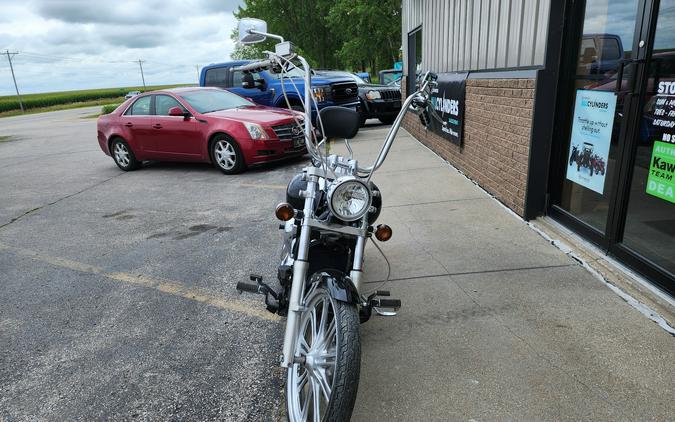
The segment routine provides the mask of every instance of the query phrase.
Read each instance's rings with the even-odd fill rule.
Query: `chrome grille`
[[[382,99],[387,100],[400,100],[401,98],[401,92],[398,90],[382,90],[384,91],[380,91],[381,97]]]
[[[274,126],[272,128],[275,133],[280,140],[285,141],[293,141],[304,138],[304,130],[303,126],[295,123],[291,123],[287,124]],[[294,128],[296,128],[296,134],[292,133]]]
[[[346,82],[348,83],[336,83],[331,85],[331,90],[332,98],[335,100],[356,99],[358,94],[358,89],[356,83]]]

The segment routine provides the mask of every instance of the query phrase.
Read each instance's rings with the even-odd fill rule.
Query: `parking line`
[[[263,184],[241,183],[239,183],[238,186],[245,187],[250,187],[268,189],[286,190],[287,186],[285,185]]]
[[[0,250],[7,250],[34,260],[50,264],[59,267],[89,274],[99,275],[109,279],[128,284],[136,285],[157,290],[175,296],[199,302],[222,309],[236,312],[271,321],[281,321],[280,317],[265,310],[252,309],[245,302],[225,297],[218,297],[207,291],[188,287],[178,282],[161,278],[138,275],[122,272],[108,272],[99,267],[63,258],[43,254],[32,250],[15,247],[0,243]]]

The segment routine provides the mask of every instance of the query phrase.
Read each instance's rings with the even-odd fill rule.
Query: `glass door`
[[[621,245],[666,274],[675,274],[675,0],[661,0],[655,15],[656,25],[653,37],[652,47],[647,55],[645,76],[643,81],[644,93],[640,101],[638,131],[633,135],[634,149],[628,182],[627,206]]]
[[[549,213],[674,294],[675,290],[675,0],[588,0],[571,2],[559,83],[558,118],[556,125],[549,191],[551,195]]]
[[[562,78],[561,93],[568,96],[566,104],[561,107],[568,118],[562,123],[564,135],[558,139],[560,147],[557,188],[554,203],[558,209],[582,225],[586,231],[595,235],[597,243],[604,243],[613,193],[613,186],[619,174],[620,153],[624,142],[621,137],[627,97],[630,92],[633,66],[627,66],[636,56],[634,38],[642,23],[639,0],[589,0],[576,3],[576,21],[581,22],[580,34],[575,30],[576,43],[571,42],[567,56],[567,75]]]

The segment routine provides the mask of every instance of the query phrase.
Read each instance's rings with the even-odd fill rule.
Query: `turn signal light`
[[[384,242],[390,240],[392,236],[392,228],[385,224],[381,224],[377,226],[375,233],[376,238],[380,241]]]
[[[275,214],[278,219],[282,221],[288,221],[293,218],[295,214],[295,209],[288,203],[281,203],[276,207]]]

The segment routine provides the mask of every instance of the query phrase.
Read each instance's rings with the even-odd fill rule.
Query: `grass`
[[[16,96],[0,96],[0,117],[59,110],[74,108],[109,104],[112,103],[121,103],[124,99],[124,95],[130,91],[138,90],[143,91],[143,87],[124,87],[122,88],[94,89],[90,90],[68,91],[48,93],[23,95],[22,99],[25,110],[25,114],[21,112],[18,100]],[[171,85],[148,86],[145,91],[152,90],[163,89],[180,86],[188,86],[188,84],[177,84]]]
[[[0,135],[0,143],[9,142],[15,141],[18,140],[18,137],[14,136]]]

